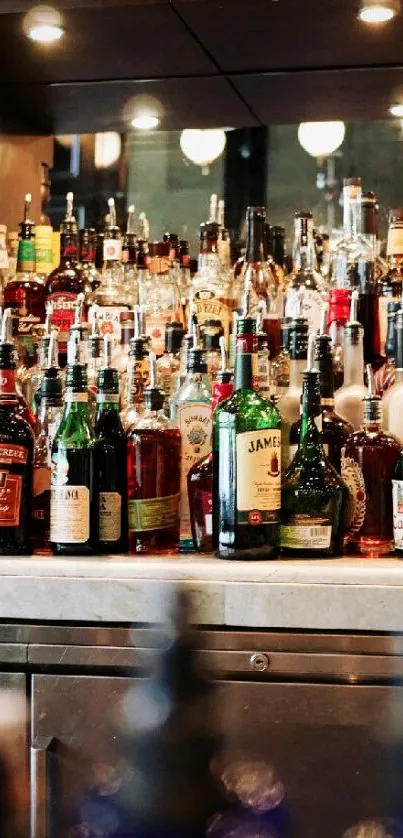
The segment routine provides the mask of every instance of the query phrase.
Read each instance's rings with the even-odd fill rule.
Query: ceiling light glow
[[[186,129],[181,133],[180,140],[180,144],[183,154],[196,165],[200,166],[203,174],[208,174],[210,165],[223,154],[226,144],[226,135],[224,129]]]
[[[400,0],[363,0],[362,4],[358,12],[358,16],[360,20],[366,23],[374,25],[387,22],[394,18],[396,14],[400,11]]]
[[[142,113],[134,117],[131,121],[131,125],[135,128],[139,130],[153,130],[159,125],[160,121],[159,117],[154,114]]]
[[[389,111],[391,115],[396,117],[401,118],[403,117],[403,104],[393,104],[389,109]]]
[[[23,28],[26,35],[32,40],[38,43],[45,44],[51,44],[60,40],[64,34],[63,21],[59,11],[50,6],[39,5],[29,10],[25,16],[23,22]]]
[[[307,153],[314,157],[319,158],[327,157],[334,153],[341,145],[345,136],[345,124],[341,121],[326,121],[324,122],[309,122],[300,124],[298,130],[298,139],[301,145]]]

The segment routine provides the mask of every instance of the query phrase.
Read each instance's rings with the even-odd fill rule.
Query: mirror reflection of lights
[[[307,153],[314,157],[319,158],[327,157],[334,153],[342,144],[345,136],[345,125],[343,121],[324,121],[322,122],[307,122],[299,124],[298,133],[298,139],[300,144]]]
[[[389,111],[391,115],[396,117],[399,118],[403,118],[403,104],[394,104],[390,106]]]
[[[362,22],[374,25],[387,22],[394,18],[400,11],[400,0],[362,0],[361,6],[358,12],[358,17]]]
[[[137,115],[131,120],[131,124],[135,129],[140,130],[144,130],[146,131],[155,129],[159,125],[160,121],[159,117],[154,114],[143,113]]]
[[[23,29],[26,35],[32,40],[38,43],[45,44],[50,44],[58,42],[64,34],[63,22],[60,12],[50,6],[43,5],[39,5],[28,11],[23,20]]]
[[[95,144],[94,157],[95,167],[98,169],[106,169],[113,165],[119,160],[121,153],[121,137],[119,133],[115,132],[103,132],[95,134]]]

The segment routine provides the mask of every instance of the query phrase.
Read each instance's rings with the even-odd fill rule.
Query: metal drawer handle
[[[48,754],[55,744],[55,739],[52,737],[38,736],[31,747],[31,758],[30,763],[31,767],[30,816],[30,838],[47,838],[48,828],[48,792],[47,783],[48,761]]]
[[[263,653],[253,653],[250,658],[250,663],[253,668],[257,671],[262,672],[266,671],[270,665],[270,660],[269,656]]]

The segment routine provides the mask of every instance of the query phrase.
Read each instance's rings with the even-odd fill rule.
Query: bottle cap
[[[257,207],[249,206],[246,211],[246,220],[248,221],[255,218],[260,218],[264,220],[266,219],[266,207]]]
[[[147,346],[147,340],[143,337],[135,337],[130,340],[129,346],[130,346],[128,354],[130,358],[136,358],[140,360],[148,355]]]
[[[203,329],[203,343],[204,349],[209,350],[214,349],[218,350],[220,347],[220,337],[225,333],[220,320],[209,320],[204,322]]]
[[[329,302],[328,325],[335,321],[340,321],[346,323],[348,322],[350,311],[350,291],[347,289],[331,289],[329,292]]]
[[[48,342],[47,357],[47,366],[44,371],[44,375],[41,384],[39,396],[39,400],[46,399],[53,399],[62,401],[63,393],[63,385],[62,380],[59,374],[60,372],[58,365],[58,350],[57,331],[53,328],[50,335],[46,340]]]
[[[184,333],[183,325],[179,322],[173,321],[167,324],[165,328],[165,351],[171,353],[175,353],[179,352],[181,347]]]
[[[252,317],[239,316],[237,323],[237,335],[249,334],[256,335],[256,319]]]
[[[188,352],[187,365],[187,371],[190,373],[199,373],[203,374],[207,373],[207,365],[205,355],[205,350],[198,348],[190,348]]]
[[[308,340],[308,333],[309,329],[307,321],[301,318],[292,321],[289,332],[289,351],[291,360],[307,360]]]
[[[289,349],[289,339],[291,326],[293,322],[292,318],[288,317],[282,319],[281,323],[280,334],[280,340],[281,346],[283,350],[288,351]]]
[[[374,392],[374,381],[371,364],[366,365],[368,385],[368,394],[363,399],[363,412],[364,424],[379,423],[382,417],[382,410],[381,397]]]
[[[343,181],[343,187],[354,186],[356,186],[361,187],[362,181],[360,177],[353,177],[351,178],[344,178]]]

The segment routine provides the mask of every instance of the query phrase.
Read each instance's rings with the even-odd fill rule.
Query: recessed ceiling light
[[[61,39],[65,31],[63,27],[61,14],[57,10],[50,6],[37,6],[28,11],[24,19],[23,27],[26,34],[30,39],[38,43],[45,44],[55,43]]]
[[[131,125],[135,128],[139,130],[153,130],[159,125],[160,121],[159,117],[154,114],[143,113],[136,116],[131,120]]]
[[[386,22],[392,19],[400,10],[400,0],[362,0],[362,3],[358,12],[358,16],[362,22],[370,24],[377,24]]]
[[[391,106],[390,105],[389,111],[391,115],[399,118],[403,118],[403,104],[395,104]]]

